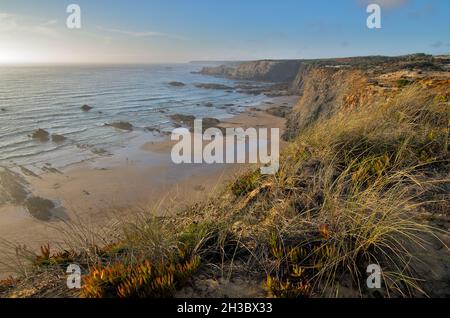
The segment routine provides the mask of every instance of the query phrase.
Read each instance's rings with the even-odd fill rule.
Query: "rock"
[[[113,127],[117,129],[129,131],[132,131],[133,129],[133,125],[131,123],[124,121],[120,121],[118,122],[114,122],[109,124],[105,124],[105,126],[109,126]]]
[[[169,85],[176,87],[181,87],[186,86],[186,84],[182,82],[174,81],[170,82]]]
[[[291,107],[283,105],[283,106],[276,107],[272,107],[266,110],[266,112],[274,116],[285,118],[286,118],[291,111],[292,109]]]
[[[262,60],[260,61],[253,61],[243,62],[234,67],[223,65],[215,67],[205,67],[201,70],[200,74],[226,77],[231,79],[240,80],[265,81],[270,82],[290,82],[295,79],[298,70],[303,61],[299,60]]]
[[[194,127],[194,120],[196,119],[195,116],[190,115],[176,114],[175,115],[171,115],[170,118],[174,121],[177,128],[183,126],[188,127],[192,131]],[[221,121],[215,118],[208,118],[208,117],[202,119],[202,127],[203,131],[204,131],[209,128],[213,127],[217,127],[218,123],[219,125]]]
[[[102,148],[92,148],[90,151],[94,154],[101,156],[108,156],[112,154],[106,150]]]
[[[176,124],[183,125],[190,127],[193,127],[195,116],[189,115],[178,114],[174,114],[169,116],[171,120],[175,122]]]
[[[65,141],[67,138],[65,136],[57,134],[52,134],[51,137],[52,141],[57,143]]]
[[[39,128],[40,129],[35,130],[30,136],[32,138],[36,140],[38,140],[42,142],[45,142],[49,140],[49,134],[48,132],[44,130]]]
[[[209,83],[202,83],[200,84],[199,84],[194,85],[198,88],[208,89],[225,90],[229,90],[233,88],[231,87],[223,84]]]
[[[81,109],[82,111],[86,112],[90,111],[93,107],[90,106],[86,104],[82,106]]]
[[[229,76],[231,77],[234,70],[234,68],[224,65],[220,65],[222,66],[212,67],[204,67],[200,72],[196,72],[204,75],[219,76]]]
[[[161,131],[159,128],[151,127],[146,127],[145,130],[146,131],[154,133],[159,133],[160,135]]]
[[[215,118],[203,118],[202,122],[203,126],[203,131],[209,128],[216,127],[220,124],[220,120],[219,120]]]
[[[3,112],[7,111],[6,110],[5,108],[1,108],[0,110]]]

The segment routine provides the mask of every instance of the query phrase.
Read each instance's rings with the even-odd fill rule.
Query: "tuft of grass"
[[[397,87],[402,88],[411,84],[411,81],[406,79],[398,79],[396,82]]]
[[[259,183],[260,178],[260,174],[259,170],[254,170],[256,171],[249,172],[239,177],[231,186],[231,190],[233,194],[237,197],[243,196],[256,189]]]

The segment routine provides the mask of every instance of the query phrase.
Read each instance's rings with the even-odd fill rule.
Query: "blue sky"
[[[15,62],[53,62],[62,63],[105,62],[129,63],[152,62],[180,62],[209,59],[213,60],[279,58],[313,58],[380,54],[395,55],[417,52],[448,54],[450,50],[450,1],[443,0],[253,0],[73,0],[0,0],[0,63]],[[382,10],[382,28],[375,30],[366,28],[366,7],[368,3],[380,3]],[[66,6],[76,2],[81,8],[82,29],[78,30],[67,30],[65,22],[67,18]]]

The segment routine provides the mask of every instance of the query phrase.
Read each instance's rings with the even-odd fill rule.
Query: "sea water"
[[[197,88],[194,84],[205,83],[216,83],[234,87],[237,83],[228,79],[206,76],[198,73],[202,66],[198,64],[176,64],[93,66],[0,66],[0,166],[12,167],[18,165],[24,166],[32,170],[49,164],[59,168],[78,162],[122,151],[135,138],[153,134],[146,128],[154,128],[169,132],[173,129],[173,124],[169,118],[170,114],[182,114],[193,115],[198,118],[211,117],[223,119],[243,111],[248,107],[262,103],[265,99],[263,95],[256,96],[240,93],[235,90],[222,90]],[[51,141],[43,142],[31,139],[30,134],[39,127],[51,133],[66,136],[66,141],[56,143]],[[119,121],[130,122],[134,127],[132,132],[122,131],[104,125]],[[86,104],[94,108],[88,112],[83,112],[80,107]],[[168,84],[174,81],[183,82],[185,86],[178,87]]]

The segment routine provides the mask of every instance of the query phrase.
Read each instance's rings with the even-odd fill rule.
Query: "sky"
[[[0,64],[15,63],[146,63],[185,62],[193,60],[239,60],[316,58],[373,55],[397,55],[421,52],[435,54],[450,54],[450,1],[446,0],[240,0],[24,0],[0,0]],[[378,3],[381,8],[381,29],[369,29],[365,23],[369,15],[366,11],[368,3]],[[69,15],[66,11],[67,6],[73,3],[81,7],[81,29],[67,29],[66,22]]]

